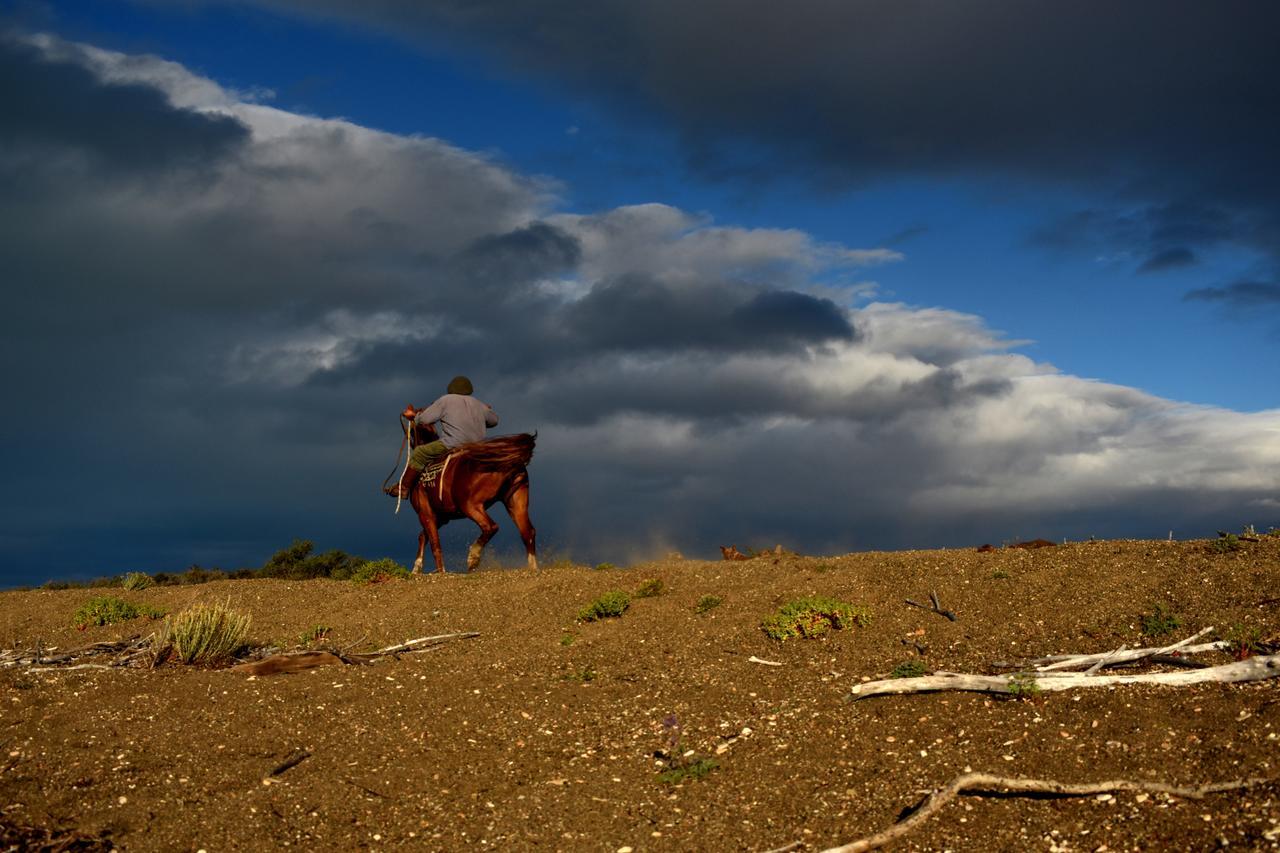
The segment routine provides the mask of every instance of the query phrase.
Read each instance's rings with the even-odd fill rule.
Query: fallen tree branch
[[[1234,683],[1263,680],[1280,676],[1280,654],[1252,657],[1244,660],[1201,669],[1177,672],[1107,675],[1086,675],[1082,673],[1063,673],[1043,674],[1032,671],[1010,675],[988,676],[972,674],[944,673],[914,678],[889,679],[853,685],[851,691],[854,700],[879,695],[920,693],[955,690],[1002,694],[1024,695],[1028,692],[1068,690],[1078,688],[1140,683],[1174,686],[1183,686],[1209,682]]]
[[[1086,667],[1100,660],[1107,659],[1106,667],[1116,666],[1175,651],[1183,655],[1196,654],[1221,650],[1229,650],[1229,645],[1222,640],[1194,645],[1176,644],[1172,647],[1158,647],[1131,649],[1119,653],[1115,651],[1093,654],[1073,654],[1053,655],[1016,662],[999,661],[993,662],[992,666],[997,668],[1020,669],[1031,667],[1044,672]],[[1199,634],[1181,642],[1187,643],[1199,636]]]
[[[1121,791],[1160,793],[1183,798],[1198,799],[1210,794],[1242,789],[1275,782],[1275,779],[1252,778],[1188,787],[1177,786],[1164,783],[1126,780],[1112,780],[1094,783],[1072,784],[1051,780],[1005,777],[982,773],[965,773],[931,794],[910,815],[887,829],[844,845],[827,849],[822,853],[860,853],[878,848],[909,833],[960,794],[998,793],[1035,796],[1079,797]]]
[[[373,654],[378,655],[384,655],[413,650],[422,645],[443,643],[451,640],[472,638],[480,636],[479,632],[461,632],[420,638],[384,648]]]
[[[270,771],[269,777],[273,777],[278,776],[283,773],[292,768],[311,756],[309,751],[302,749],[295,749],[285,760]]]
[[[940,615],[952,622],[957,620],[956,614],[952,611],[941,608],[940,602],[936,592],[930,591],[929,595],[932,607],[928,607],[911,599],[904,599],[905,603]]]

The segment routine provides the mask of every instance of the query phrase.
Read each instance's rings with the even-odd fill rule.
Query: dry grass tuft
[[[216,603],[211,605],[197,604],[167,619],[158,641],[158,648],[162,656],[169,653],[184,664],[217,664],[229,659],[246,644],[251,617],[237,613],[224,604]]]

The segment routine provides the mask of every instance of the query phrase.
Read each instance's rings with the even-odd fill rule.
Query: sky
[[[0,258],[5,302],[0,349],[8,415],[0,429],[0,586],[192,566],[254,567],[296,537],[370,557],[413,558],[417,524],[378,491],[399,446],[398,411],[431,402],[454,374],[466,374],[503,419],[497,432],[537,431],[530,506],[544,553],[620,564],[672,552],[711,558],[722,543],[823,553],[1096,537],[1189,538],[1280,522],[1280,70],[1272,42],[1280,7],[1256,2],[866,2],[399,0],[0,0]],[[446,558],[456,565],[475,528],[460,521],[445,528]],[[498,553],[518,550],[514,528],[498,509]]]

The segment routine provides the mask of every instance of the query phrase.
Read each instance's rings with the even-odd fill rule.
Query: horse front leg
[[[531,522],[528,511],[529,495],[529,486],[526,480],[511,491],[503,501],[505,508],[517,527],[527,552],[527,564],[530,569],[539,569],[536,554],[536,529]]]
[[[423,562],[426,540],[427,539],[425,529],[419,533],[418,540],[418,547],[415,561],[414,562],[411,574],[418,575],[422,573]]]
[[[500,527],[487,513],[482,503],[473,503],[463,507],[463,513],[480,527],[480,534],[476,541],[468,548],[467,571],[471,572],[479,565],[484,548]]]
[[[445,573],[443,555],[436,517],[424,492],[419,488],[412,497],[412,504],[418,513],[422,531],[419,535],[419,547],[418,556],[414,569],[414,573],[420,573],[423,563],[424,541],[429,542],[436,565],[436,573]]]

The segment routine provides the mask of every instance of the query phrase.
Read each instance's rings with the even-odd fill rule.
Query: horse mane
[[[478,468],[500,470],[517,468],[526,466],[532,457],[537,434],[524,433],[497,437],[461,445],[454,450],[457,462],[469,461]]]

